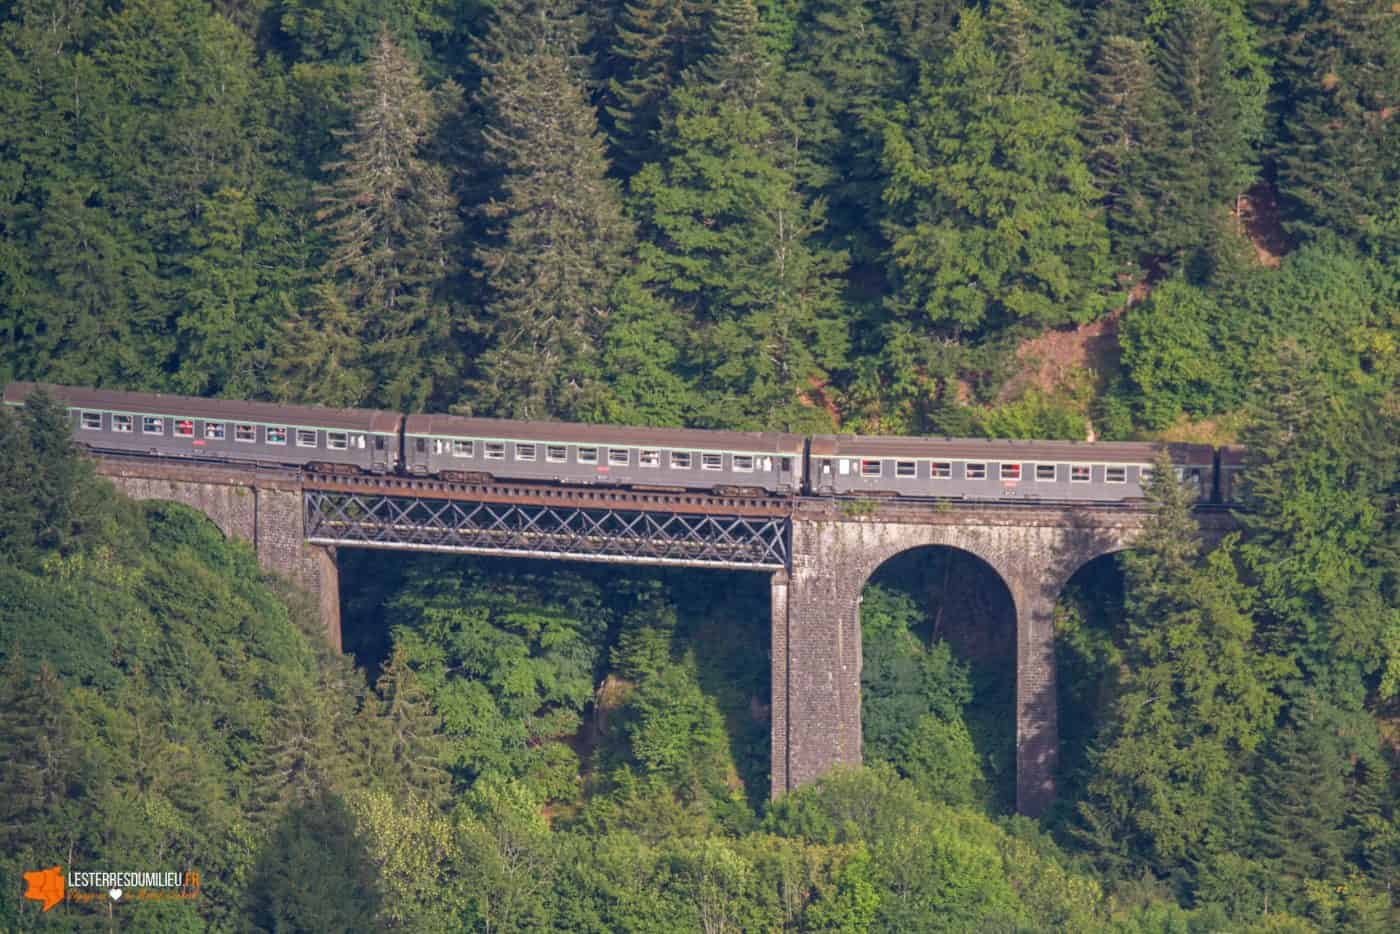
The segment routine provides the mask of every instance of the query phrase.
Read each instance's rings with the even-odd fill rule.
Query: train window
[[[1006,481],[1019,481],[1021,478],[1021,464],[1017,463],[1002,463],[999,465],[1000,479]]]
[[[132,433],[132,416],[128,415],[112,415],[112,431],[119,433]]]
[[[621,448],[610,448],[608,451],[608,463],[612,465],[626,466],[629,462],[629,453],[627,449]]]
[[[877,460],[862,460],[860,463],[860,472],[862,477],[879,477],[881,474],[881,461]]]
[[[194,424],[192,420],[177,420],[174,425],[174,435],[180,437],[193,437],[194,433]]]
[[[426,439],[422,438],[415,438],[415,448],[417,452],[422,453],[426,452]]]
[[[567,461],[567,446],[561,445],[550,445],[546,447],[546,459],[548,462],[561,463]]]
[[[102,426],[102,415],[98,412],[87,412],[85,411],[81,413],[81,425],[83,429],[90,430],[101,430]]]
[[[754,467],[754,458],[750,455],[742,455],[736,454],[732,456],[732,467],[734,471],[751,472]]]
[[[433,450],[434,454],[443,454],[448,450],[449,444],[447,440],[443,439],[433,439]]]
[[[912,478],[917,476],[917,461],[896,461],[896,477]]]
[[[153,434],[158,435],[163,434],[163,430],[164,420],[159,417],[144,416],[142,420],[144,434]]]
[[[381,451],[385,450],[385,438],[381,435],[375,435],[375,449]]]
[[[1126,483],[1127,471],[1126,466],[1106,466],[1105,481],[1111,483]]]
[[[643,467],[659,467],[660,463],[660,458],[659,451],[653,450],[643,450],[639,452],[639,465]]]
[[[502,442],[489,442],[484,442],[484,455],[486,459],[490,459],[501,460],[505,458],[505,444]]]
[[[1089,482],[1091,478],[1091,467],[1088,465],[1071,465],[1070,470],[1070,478],[1071,482]]]
[[[935,479],[946,479],[951,478],[952,472],[952,467],[951,463],[945,462],[933,462],[931,465],[931,476]]]
[[[474,453],[474,446],[472,440],[453,440],[451,444],[451,453],[453,457],[463,458],[468,457],[472,457]]]
[[[1035,477],[1037,481],[1055,481],[1057,476],[1057,466],[1053,464],[1036,464]]]
[[[597,464],[598,459],[598,449],[595,447],[579,447],[577,450],[577,459],[579,463]]]
[[[678,469],[690,469],[692,466],[692,454],[688,452],[671,451],[669,455],[669,461],[670,467]]]
[[[1139,476],[1140,484],[1145,486],[1151,483],[1154,473],[1154,467],[1147,465],[1139,466]]]
[[[265,430],[266,443],[272,445],[285,445],[287,441],[287,428],[283,427],[267,427]],[[420,438],[420,450],[422,449]]]
[[[536,461],[536,444],[515,443],[515,455],[517,460],[522,461]]]
[[[780,459],[780,471],[785,472],[790,472],[792,469],[792,458],[788,456],[785,456]]]
[[[327,431],[327,448],[331,450],[346,450],[349,446],[349,441],[348,434],[344,432]]]
[[[223,423],[211,422],[205,422],[205,439],[210,440],[223,441],[225,438],[226,427]]]
[[[986,464],[982,463],[969,463],[965,465],[965,479],[985,479],[987,474]]]
[[[318,432],[314,430],[296,429],[296,445],[299,447],[316,447],[318,443]]]
[[[353,437],[354,446],[361,450],[365,449],[366,443],[365,435],[361,434],[358,434]]]
[[[256,442],[256,426],[248,424],[237,424],[235,427],[235,442]]]
[[[722,470],[722,454],[703,453],[701,465],[703,470]]]

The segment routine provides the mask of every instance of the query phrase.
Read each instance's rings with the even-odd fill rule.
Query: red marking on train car
[[[195,440],[192,442],[194,446],[205,446],[205,440]]]

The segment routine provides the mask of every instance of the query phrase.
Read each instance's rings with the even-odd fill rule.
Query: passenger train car
[[[424,415],[245,402],[46,385],[42,388],[67,405],[76,441],[95,451],[290,467],[328,473],[394,473],[469,482],[517,481],[749,495],[881,496],[1039,502],[1131,503],[1142,499],[1159,449],[1167,449],[1179,478],[1190,483],[1203,502],[1233,502],[1244,449],[1182,444],[1061,442],[875,437],[664,429]],[[19,405],[39,386],[15,382],[4,389],[4,404]]]
[[[789,494],[803,490],[804,437],[796,435],[536,422],[434,415],[409,415],[404,425],[405,467],[409,473],[438,475],[448,479],[511,479],[676,490],[698,489],[722,493]]]
[[[390,473],[398,469],[402,416],[393,412],[272,404],[46,385],[42,388],[67,405],[76,441],[96,451],[297,467],[326,472]],[[12,383],[5,387],[4,404],[19,405],[39,386],[32,383]]]
[[[894,495],[928,497],[1073,501],[1119,501],[1143,498],[1160,445],[1149,443],[1030,441],[842,436],[814,436],[810,443],[810,489],[817,495]],[[1199,499],[1209,499],[1213,496],[1214,452],[1210,446],[1174,444],[1166,446],[1180,478],[1189,481]]]

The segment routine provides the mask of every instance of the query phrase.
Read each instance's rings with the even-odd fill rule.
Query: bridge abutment
[[[136,500],[172,500],[205,513],[226,536],[246,541],[254,547],[261,567],[285,578],[312,597],[328,642],[338,651],[342,649],[339,604],[339,579],[333,548],[305,543],[302,487],[296,475],[202,466],[103,459],[98,463],[98,473],[108,478],[119,491]]]

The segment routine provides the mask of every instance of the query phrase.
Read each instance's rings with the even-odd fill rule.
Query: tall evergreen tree
[[[883,128],[894,97],[901,97],[892,39],[866,0],[848,3],[837,0],[819,0],[805,5],[794,48],[785,72],[783,95],[791,104],[802,160],[800,179],[805,189],[827,200],[830,224],[824,236],[836,247],[849,249],[854,263],[863,266],[865,276],[880,274],[874,267],[884,246],[879,227],[883,181],[879,156]]]
[[[1115,251],[1121,260],[1133,264],[1152,249],[1157,208],[1152,158],[1163,144],[1162,101],[1149,42],[1115,33],[1101,38],[1089,75],[1084,132],[1086,158],[1104,199],[1107,223]]]
[[[1080,804],[1081,837],[1110,871],[1137,876],[1146,867],[1163,876],[1247,843],[1247,828],[1236,817],[1247,803],[1242,766],[1272,724],[1279,702],[1270,689],[1283,670],[1280,660],[1256,649],[1249,591],[1238,576],[1232,540],[1205,555],[1191,511],[1192,487],[1177,480],[1169,458],[1160,457],[1148,494],[1156,515],[1125,557],[1127,633],[1122,687],[1095,754],[1086,800]]]
[[[1369,246],[1378,253],[1400,249],[1400,120],[1395,105],[1400,96],[1400,13],[1385,4],[1358,0],[1325,0],[1309,4],[1263,3],[1255,11],[1274,61],[1273,109],[1277,123],[1269,151],[1291,232],[1311,239],[1327,229]]]
[[[445,767],[446,741],[442,729],[442,718],[434,711],[430,695],[399,649],[393,654],[385,665],[377,684],[377,700],[373,705],[375,714],[384,728],[376,731],[385,739],[385,748],[372,750],[371,775],[401,799],[411,794],[435,806],[443,802],[449,777]]]
[[[445,171],[422,157],[436,118],[433,99],[423,85],[418,69],[388,32],[382,29],[351,97],[354,127],[342,132],[341,156],[323,168],[331,180],[321,188],[318,218],[326,223],[334,245],[323,268],[324,281],[332,283],[354,322],[354,334],[362,344],[361,366],[377,379],[365,401],[400,409],[422,408],[453,368],[450,307],[442,296],[443,281],[454,269],[449,252],[457,221]],[[298,380],[298,395],[316,399],[317,390],[308,373]]]
[[[1155,186],[1150,199],[1156,204],[1150,251],[1177,263],[1213,254],[1228,211],[1256,176],[1253,147],[1262,130],[1263,100],[1250,71],[1257,63],[1246,59],[1221,13],[1201,0],[1187,0],[1164,27],[1156,58],[1158,83],[1161,93],[1164,133],[1151,155]]]
[[[1302,880],[1340,878],[1346,844],[1343,828],[1347,803],[1343,772],[1346,766],[1335,732],[1331,730],[1325,707],[1316,696],[1303,698],[1293,711],[1293,722],[1279,730],[1270,744],[1270,754],[1262,762],[1256,793],[1256,806],[1260,816],[1259,853],[1297,886]]]
[[[884,197],[891,210],[886,230],[891,241],[890,278],[897,285],[891,308],[917,332],[935,326],[974,331],[1026,320],[1044,325],[1090,320],[1108,307],[1107,237],[1091,175],[1084,162],[1076,110],[1071,105],[1069,60],[1059,46],[1066,13],[1059,0],[998,0],[987,14],[965,10],[945,64],[923,82],[906,123],[887,132],[884,159],[890,178]]]
[[[792,428],[825,423],[828,417],[805,401],[803,394],[825,378],[826,368],[843,359],[846,340],[837,301],[844,256],[819,246],[814,238],[824,223],[822,204],[809,202],[798,189],[793,141],[781,133],[774,112],[777,90],[751,0],[728,0],[714,13],[712,54],[694,68],[675,95],[676,111],[665,137],[672,155],[663,163],[647,165],[632,181],[632,195],[646,227],[642,258],[655,269],[660,292],[697,323],[686,360],[706,397],[704,423]]]
[[[484,76],[480,92],[485,156],[500,173],[499,189],[481,209],[494,226],[494,237],[476,248],[475,260],[488,292],[487,322],[489,345],[477,362],[478,376],[466,405],[474,411],[526,418],[570,415],[598,405],[599,342],[613,303],[613,292],[633,244],[634,231],[622,212],[620,195],[610,178],[596,116],[585,93],[586,66],[579,51],[582,23],[576,8],[535,0],[509,0],[500,6],[477,59]]]
[[[628,178],[644,164],[661,157],[656,136],[671,91],[683,73],[703,55],[705,38],[705,4],[692,0],[639,0],[624,3],[608,49],[609,71],[603,105],[615,172]]]

